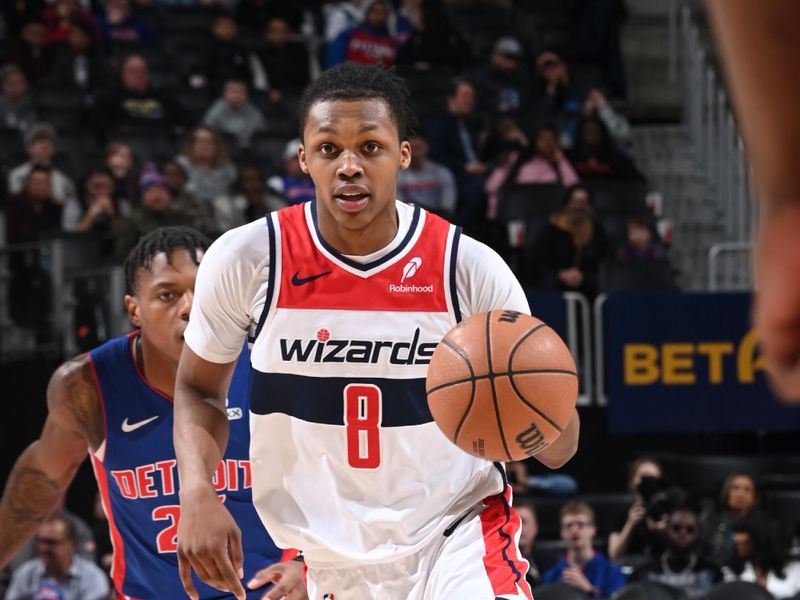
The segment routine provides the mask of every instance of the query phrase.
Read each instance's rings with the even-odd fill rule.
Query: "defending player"
[[[225,234],[210,249],[199,271],[196,298],[179,367],[175,411],[175,443],[182,482],[178,557],[187,591],[196,598],[189,575],[192,567],[207,582],[245,597],[235,573],[239,565],[236,524],[216,500],[210,478],[225,446],[224,393],[246,335],[255,337],[251,358],[253,377],[251,404],[254,503],[276,542],[302,548],[308,569],[309,598],[440,600],[446,598],[531,598],[517,544],[520,521],[513,509],[503,467],[462,452],[441,434],[427,407],[424,379],[433,348],[450,328],[469,315],[501,307],[529,312],[522,288],[499,256],[435,215],[395,200],[397,173],[411,162],[408,135],[412,117],[407,89],[400,79],[380,68],[345,63],[325,72],[306,92],[300,106],[303,143],[298,152],[301,166],[316,182],[317,201],[285,209]],[[572,457],[578,442],[577,412],[561,437],[537,457],[545,464],[558,467]]]
[[[65,491],[89,451],[108,519],[114,548],[112,580],[120,596],[144,599],[184,598],[175,555],[179,508],[176,460],[172,443],[173,395],[177,365],[192,301],[197,266],[209,243],[206,237],[187,227],[161,228],[142,239],[126,260],[125,270],[129,294],[124,299],[132,323],[140,329],[129,335],[112,340],[63,364],[52,376],[47,393],[49,413],[41,435],[17,460],[0,503],[0,565],[4,565],[35,531]],[[215,493],[243,529],[244,569],[248,576],[281,559],[281,551],[270,541],[252,505],[248,454],[249,434],[247,411],[248,366],[244,360],[232,379],[225,414],[231,430],[226,452],[215,469]],[[290,569],[283,584],[294,588],[303,581],[300,565],[291,561],[260,577]],[[201,598],[231,597],[199,583]],[[251,593],[251,598],[262,598],[263,591]],[[282,597],[276,590],[270,598]],[[296,592],[291,598],[306,598]]]

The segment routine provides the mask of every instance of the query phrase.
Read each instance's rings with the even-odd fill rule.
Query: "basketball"
[[[468,453],[491,460],[507,461],[524,459],[541,450],[554,441],[569,423],[576,404],[578,389],[576,366],[569,350],[558,334],[536,317],[509,310],[497,310],[470,317],[451,329],[437,346],[428,369],[426,387],[429,407],[435,421],[446,437]]]

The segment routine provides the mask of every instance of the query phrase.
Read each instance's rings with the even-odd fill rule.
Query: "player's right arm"
[[[192,598],[198,597],[191,578],[192,568],[201,580],[219,589],[227,590],[244,600],[245,594],[239,574],[243,565],[240,530],[227,510],[219,500],[212,484],[213,475],[224,453],[228,439],[228,421],[225,401],[235,364],[259,301],[263,306],[268,265],[265,254],[268,247],[267,228],[262,220],[227,232],[212,244],[202,260],[197,274],[191,315],[184,336],[186,342],[177,373],[174,404],[174,443],[179,467],[181,512],[178,533],[179,570],[184,587]]]
[[[0,567],[6,565],[24,543],[33,535],[64,493],[86,455],[90,446],[95,449],[102,443],[103,433],[102,413],[100,408],[90,364],[85,354],[61,365],[52,376],[47,391],[48,415],[39,439],[32,443],[18,458],[9,476],[0,504]]]
[[[229,426],[225,404],[226,395],[236,363],[220,364],[206,361],[185,345],[181,358],[176,382],[174,408],[174,443],[179,470],[181,514],[178,531],[178,555],[180,575],[185,589],[192,599],[198,597],[191,578],[191,568],[205,582],[221,590],[228,590],[243,600],[246,595],[240,581],[243,558],[240,531],[233,518],[218,499],[212,480],[216,467],[222,459],[228,442]]]

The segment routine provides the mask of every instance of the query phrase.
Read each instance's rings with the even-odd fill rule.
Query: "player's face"
[[[304,130],[304,140],[298,151],[301,169],[310,175],[316,186],[316,209],[322,234],[329,243],[343,253],[364,254],[376,251],[390,242],[397,230],[395,202],[397,172],[408,167],[412,155],[408,141],[400,141],[397,127],[385,102],[376,99],[353,101],[320,101],[311,106]]]
[[[142,337],[161,354],[178,363],[183,346],[183,334],[187,325],[192,304],[197,267],[188,250],[178,249],[172,252],[169,263],[165,254],[161,253],[152,258],[151,269],[139,269],[136,279],[136,288],[133,296],[126,296],[125,300],[131,322],[141,329]],[[197,250],[198,262],[202,257],[202,251]]]

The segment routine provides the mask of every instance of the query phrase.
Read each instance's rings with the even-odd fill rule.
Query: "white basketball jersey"
[[[268,215],[270,269],[267,297],[252,347],[251,454],[254,504],[277,545],[302,549],[310,564],[380,563],[412,553],[429,543],[457,518],[482,499],[504,490],[503,467],[465,453],[445,438],[433,421],[427,403],[424,378],[436,344],[460,319],[455,271],[460,229],[417,207],[406,237],[394,250],[373,263],[360,264],[336,252],[319,235],[311,202]]]

